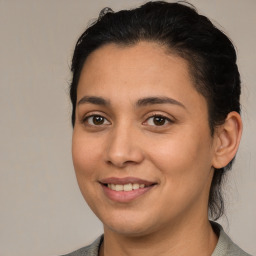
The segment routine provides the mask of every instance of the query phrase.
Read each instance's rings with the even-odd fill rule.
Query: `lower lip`
[[[117,191],[113,190],[102,184],[101,185],[106,196],[113,201],[124,203],[132,201],[146,193],[154,187],[154,185],[148,187],[140,188],[135,190],[129,191]]]

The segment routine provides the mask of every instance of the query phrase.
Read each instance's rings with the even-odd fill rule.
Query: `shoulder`
[[[103,240],[103,235],[99,237],[93,242],[93,243],[85,247],[79,249],[75,251],[65,255],[61,255],[64,256],[98,256],[98,252],[101,244]]]
[[[252,256],[245,252],[231,240],[229,236],[225,233],[223,229],[219,224],[212,222],[212,225],[214,229],[215,230],[219,233],[219,237],[218,242],[212,256]]]

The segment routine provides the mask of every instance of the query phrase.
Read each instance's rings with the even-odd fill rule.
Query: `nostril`
[[[129,165],[138,164],[134,161],[129,161],[131,160],[127,161],[123,161],[119,160],[120,161],[116,160],[114,161],[108,160],[106,163],[109,165],[118,166],[116,167],[123,168]]]
[[[136,162],[134,161],[125,161],[124,164],[128,164],[126,165],[131,164],[136,164]]]

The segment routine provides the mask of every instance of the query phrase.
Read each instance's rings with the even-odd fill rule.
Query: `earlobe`
[[[240,141],[242,132],[242,122],[241,117],[238,113],[233,111],[229,113],[224,123],[218,127],[216,128],[215,135],[215,151],[213,161],[213,167],[218,169],[224,167],[234,158],[239,146]]]

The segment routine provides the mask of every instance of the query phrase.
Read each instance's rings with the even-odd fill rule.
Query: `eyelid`
[[[154,113],[147,114],[145,118],[143,119],[146,120],[142,123],[145,125],[151,126],[162,127],[166,126],[167,124],[162,125],[160,126],[154,125],[150,125],[146,124],[150,118],[159,117],[161,117],[165,119],[170,124],[175,122],[175,118],[174,117],[170,117],[170,115],[165,114],[157,112],[152,112]],[[90,113],[86,113],[81,119],[80,121],[83,125],[90,117],[93,117],[98,116],[104,118],[108,123],[109,124],[95,125],[89,124],[88,122],[86,123],[90,126],[99,126],[108,125],[112,124],[110,120],[109,122],[109,118],[107,118],[105,113],[93,112],[88,112]]]
[[[148,124],[145,123],[151,118],[158,117],[159,117],[163,118],[168,121],[169,124],[171,124],[175,122],[175,118],[173,116],[172,118],[168,115],[167,117],[167,114],[165,114],[154,112],[155,113],[151,113],[146,116],[146,120],[142,123],[146,125]],[[167,125],[165,124],[160,126],[154,125],[149,125],[148,126],[160,127],[164,127]]]
[[[106,118],[105,113],[93,112],[88,112],[90,113],[86,113],[86,115],[84,115],[81,119],[81,123],[84,124],[87,122],[88,125],[94,127],[92,126],[97,126],[97,125],[94,125],[88,123],[87,120],[92,117],[98,116],[103,118],[109,123],[107,124],[98,125],[98,126],[100,126],[107,125],[111,124],[111,123],[107,117]]]
[[[145,119],[147,119],[151,117],[159,116],[167,119],[171,121],[172,122],[174,122],[176,120],[174,116],[173,118],[173,116],[169,114],[164,112],[164,114],[161,110],[161,112],[155,111],[153,111],[145,115]]]

